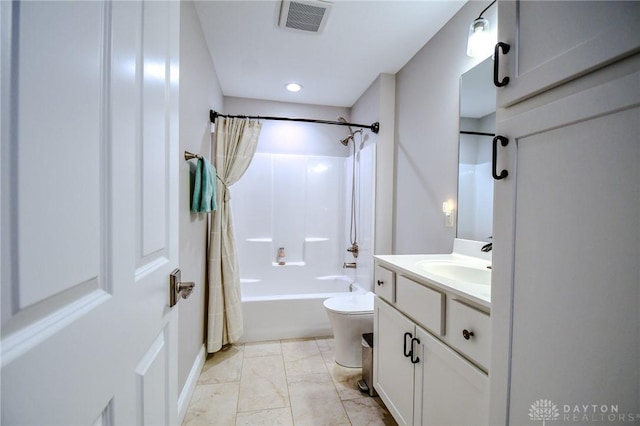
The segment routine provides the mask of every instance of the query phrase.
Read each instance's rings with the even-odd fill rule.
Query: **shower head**
[[[349,141],[354,139],[353,138],[354,133],[352,130],[350,126],[347,126],[349,130],[349,135],[346,137],[340,140],[340,143],[345,146],[348,146]],[[338,121],[345,123],[347,123],[346,119],[343,117],[338,117]]]
[[[362,134],[362,129],[359,129],[354,132],[349,128],[350,130],[350,135],[340,140],[340,141],[344,146],[348,146],[349,141],[354,141],[354,136],[359,133]]]

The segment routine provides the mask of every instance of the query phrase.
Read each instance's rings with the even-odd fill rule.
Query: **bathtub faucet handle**
[[[344,263],[343,264],[343,268],[353,268],[353,269],[357,268],[357,266],[355,262],[348,263],[346,262]]]

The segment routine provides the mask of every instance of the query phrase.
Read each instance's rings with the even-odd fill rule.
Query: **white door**
[[[414,365],[405,354],[411,349],[411,340],[415,332],[415,325],[398,311],[376,296],[374,300],[374,332],[376,340],[374,346],[374,387],[399,425],[413,425]]]
[[[498,58],[501,70],[496,78],[500,81],[509,76],[508,84],[498,90],[497,107],[508,106],[617,60],[638,49],[640,18],[640,1],[510,1],[499,1],[499,41],[510,45],[508,53],[501,50]]]
[[[599,418],[606,422],[621,424],[629,420],[626,414],[640,411],[640,333],[640,285],[640,225],[640,147],[638,143],[640,108],[640,61],[631,57],[624,68],[605,70],[590,81],[598,84],[497,122],[498,133],[509,138],[504,165],[509,175],[495,185],[495,200],[492,309],[494,341],[491,366],[492,424],[524,424],[533,420],[559,420],[565,424]]]
[[[1,89],[2,281],[1,400],[2,424],[78,424],[167,424],[176,422],[176,313],[168,307],[168,276],[177,265],[177,91],[179,2],[0,2],[2,64]]]
[[[416,335],[421,343],[416,348],[420,361],[416,365],[416,410],[414,424],[443,426],[448,425],[474,425],[478,426],[488,424],[489,394],[489,377],[483,372],[462,357],[457,353],[420,327],[416,327]]]

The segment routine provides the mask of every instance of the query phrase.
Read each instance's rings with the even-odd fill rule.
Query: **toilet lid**
[[[374,308],[374,294],[370,292],[365,294],[350,294],[343,296],[337,296],[329,298],[324,301],[324,306],[328,309],[335,312],[345,314],[357,314],[372,313]]]

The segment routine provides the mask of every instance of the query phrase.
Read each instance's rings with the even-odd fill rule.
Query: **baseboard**
[[[199,377],[206,360],[206,352],[205,347],[203,344],[195,360],[185,384],[178,399],[178,424],[182,424],[187,411],[188,406],[195,389]]]

